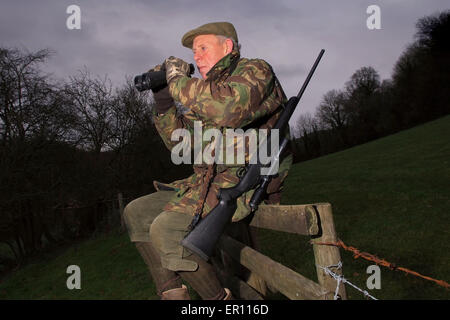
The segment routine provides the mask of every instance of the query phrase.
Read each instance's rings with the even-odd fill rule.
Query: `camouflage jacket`
[[[180,114],[176,109],[175,105],[162,115],[154,114],[154,123],[166,146],[171,150],[180,142],[171,140],[173,131],[181,128],[189,130],[193,134],[194,122],[201,121],[202,129],[216,128],[222,132],[228,128],[271,128],[275,123],[282,109],[282,103],[286,103],[286,97],[270,65],[265,60],[240,58],[238,51],[234,51],[222,59],[209,71],[207,79],[203,80],[198,78],[180,77],[170,82],[169,90],[175,101],[180,103],[187,108],[187,112]],[[208,188],[202,212],[202,216],[208,214],[218,202],[217,195],[219,189],[234,186],[239,180],[237,173],[242,164],[233,164],[217,165],[211,181],[207,181],[207,164],[193,164],[194,174],[187,178],[164,185],[174,188],[177,192],[173,199],[166,205],[165,210],[184,212],[193,215],[198,207],[199,198],[204,195],[203,188]],[[281,162],[278,175],[269,185],[267,203],[279,203],[282,183],[286,177],[292,162],[292,157],[289,153]],[[238,198],[238,207],[232,221],[238,221],[246,217],[250,212],[248,204],[253,194],[253,190]],[[154,182],[155,188],[164,184]],[[248,161],[248,153],[245,160]],[[205,142],[202,147],[206,147]]]

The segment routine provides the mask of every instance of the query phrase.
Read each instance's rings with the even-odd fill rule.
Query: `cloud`
[[[3,1],[0,13],[0,46],[11,47],[18,46],[33,51],[48,47],[57,53],[45,64],[49,71],[59,78],[66,78],[85,66],[94,74],[102,75],[107,74],[117,86],[124,83],[126,75],[132,76],[144,72],[172,54],[193,63],[193,57],[189,50],[181,46],[181,37],[185,32],[202,24],[213,21],[231,21],[237,29],[244,57],[265,59],[272,65],[288,96],[296,95],[320,49],[325,48],[326,52],[294,116],[307,112],[313,112],[326,92],[332,89],[341,89],[354,71],[364,66],[372,66],[379,72],[382,79],[390,77],[395,62],[408,43],[412,42],[417,19],[448,8],[447,1],[391,0],[336,1],[332,0],[316,1],[312,0],[204,1],[167,0],[163,1],[79,0],[44,0],[36,1],[11,0]],[[67,30],[66,25],[66,7],[75,3],[81,7],[81,30]],[[375,3],[381,7],[381,30],[368,30],[366,26],[366,7]]]

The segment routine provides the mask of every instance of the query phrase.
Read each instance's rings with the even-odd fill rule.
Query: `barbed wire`
[[[421,274],[417,272],[403,267],[399,267],[395,264],[387,261],[367,252],[363,252],[356,248],[351,246],[348,246],[341,240],[339,238],[337,242],[317,242],[313,244],[322,245],[327,245],[336,246],[341,248],[354,254],[354,258],[356,259],[360,257],[366,260],[374,262],[378,265],[382,266],[387,267],[392,270],[399,270],[408,274],[411,274],[418,277],[434,282],[439,285],[447,289],[450,289],[450,284],[443,280],[438,280]]]
[[[341,269],[342,267],[342,263],[340,260],[339,263],[335,265],[332,265],[325,267],[318,265],[317,266],[322,269],[323,269],[326,274],[334,278],[337,282],[336,290],[335,291],[334,296],[334,300],[338,300],[339,296],[338,291],[339,293],[339,287],[341,283],[347,284],[351,286],[355,289],[361,292],[365,297],[369,297],[373,300],[378,300],[367,292],[366,290],[363,290],[353,284],[349,281],[342,275],[340,275],[332,271],[330,268],[334,268]]]

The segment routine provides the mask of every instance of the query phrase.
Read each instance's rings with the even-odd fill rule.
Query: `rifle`
[[[194,227],[181,242],[182,245],[198,255],[206,261],[212,254],[217,242],[234,214],[237,207],[237,199],[243,194],[253,189],[257,186],[249,203],[252,213],[255,212],[266,194],[267,188],[273,176],[276,172],[281,155],[286,148],[289,141],[286,137],[284,137],[275,155],[272,155],[272,159],[268,174],[262,175],[260,169],[264,166],[259,162],[248,165],[244,174],[236,186],[229,188],[222,188],[219,190],[218,197],[219,202],[206,217],[200,220],[200,215],[195,217],[191,226]],[[291,97],[288,101],[275,125],[272,129],[276,129],[280,132],[284,132],[293,113],[305,90],[325,50],[323,48],[319,54],[297,96]]]

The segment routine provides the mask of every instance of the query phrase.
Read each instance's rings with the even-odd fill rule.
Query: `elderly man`
[[[154,92],[155,103],[154,116],[155,125],[166,146],[171,150],[178,142],[171,141],[172,131],[182,128],[192,131],[195,121],[201,121],[202,129],[216,128],[222,131],[231,128],[271,128],[278,118],[286,98],[281,86],[269,64],[259,59],[248,59],[240,57],[238,37],[233,24],[226,22],[218,22],[203,25],[186,33],[182,39],[182,45],[192,50],[197,67],[202,79],[189,77],[189,64],[175,57],[167,58],[163,65],[156,66],[153,70],[166,70],[167,87]],[[180,241],[187,235],[194,214],[198,214],[203,217],[209,213],[218,202],[217,195],[220,188],[233,187],[239,180],[236,172],[246,164],[239,163],[225,164],[206,164],[202,163],[193,165],[194,174],[187,178],[168,184],[154,182],[157,192],[137,199],[129,203],[125,209],[124,216],[130,236],[148,266],[161,299],[189,299],[187,288],[181,281],[185,280],[204,299],[231,299],[231,292],[222,286],[217,277],[212,265],[181,246]],[[272,181],[267,190],[267,203],[279,203],[281,187],[292,161],[291,155],[287,155],[281,163],[278,175]],[[232,221],[236,222],[246,217],[251,212],[248,203],[254,190],[238,198],[238,207]],[[178,113],[175,102],[179,102],[188,110],[182,114]]]

